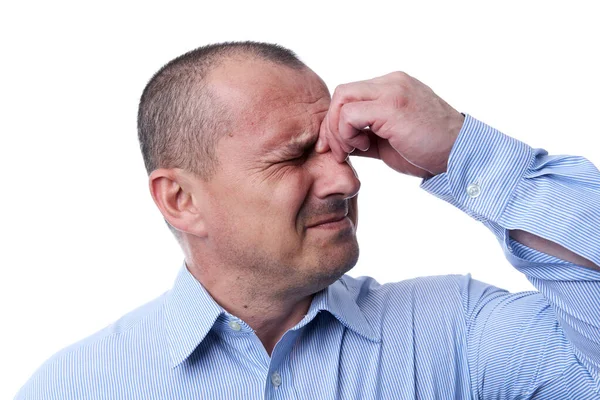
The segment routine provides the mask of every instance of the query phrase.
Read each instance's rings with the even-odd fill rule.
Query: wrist
[[[450,119],[445,130],[445,134],[439,149],[438,156],[435,158],[438,160],[435,164],[429,171],[434,175],[436,175],[447,172],[449,158],[453,148],[464,124],[465,118],[464,114],[456,112]]]

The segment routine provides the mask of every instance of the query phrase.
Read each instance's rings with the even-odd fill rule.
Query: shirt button
[[[466,191],[469,197],[474,198],[478,197],[481,193],[481,189],[479,185],[480,184],[474,183],[468,186]]]
[[[237,321],[233,320],[232,319],[229,323],[229,327],[233,330],[235,331],[239,331],[241,330],[241,326]]]
[[[273,386],[278,387],[280,386],[282,382],[280,374],[278,372],[274,372],[271,376],[271,381],[273,385]]]

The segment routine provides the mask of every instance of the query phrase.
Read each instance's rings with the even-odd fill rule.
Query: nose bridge
[[[360,188],[360,181],[349,161],[342,163],[337,162],[330,151],[322,154],[315,153],[311,167],[311,172],[314,178],[314,190],[317,197],[324,198],[331,195],[340,195],[344,198],[350,198],[355,196],[358,192]]]

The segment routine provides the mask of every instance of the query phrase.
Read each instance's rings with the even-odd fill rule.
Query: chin
[[[318,261],[314,267],[315,272],[314,276],[319,283],[321,289],[326,287],[333,283],[355,266],[358,260],[359,254],[359,248],[357,243],[355,240],[354,242],[336,246],[333,251],[325,252],[318,257]]]

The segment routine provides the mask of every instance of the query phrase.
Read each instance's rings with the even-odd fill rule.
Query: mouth
[[[331,230],[340,229],[351,226],[352,222],[348,217],[347,214],[340,215],[332,216],[322,219],[315,223],[308,226],[307,225],[307,229],[329,229]]]

